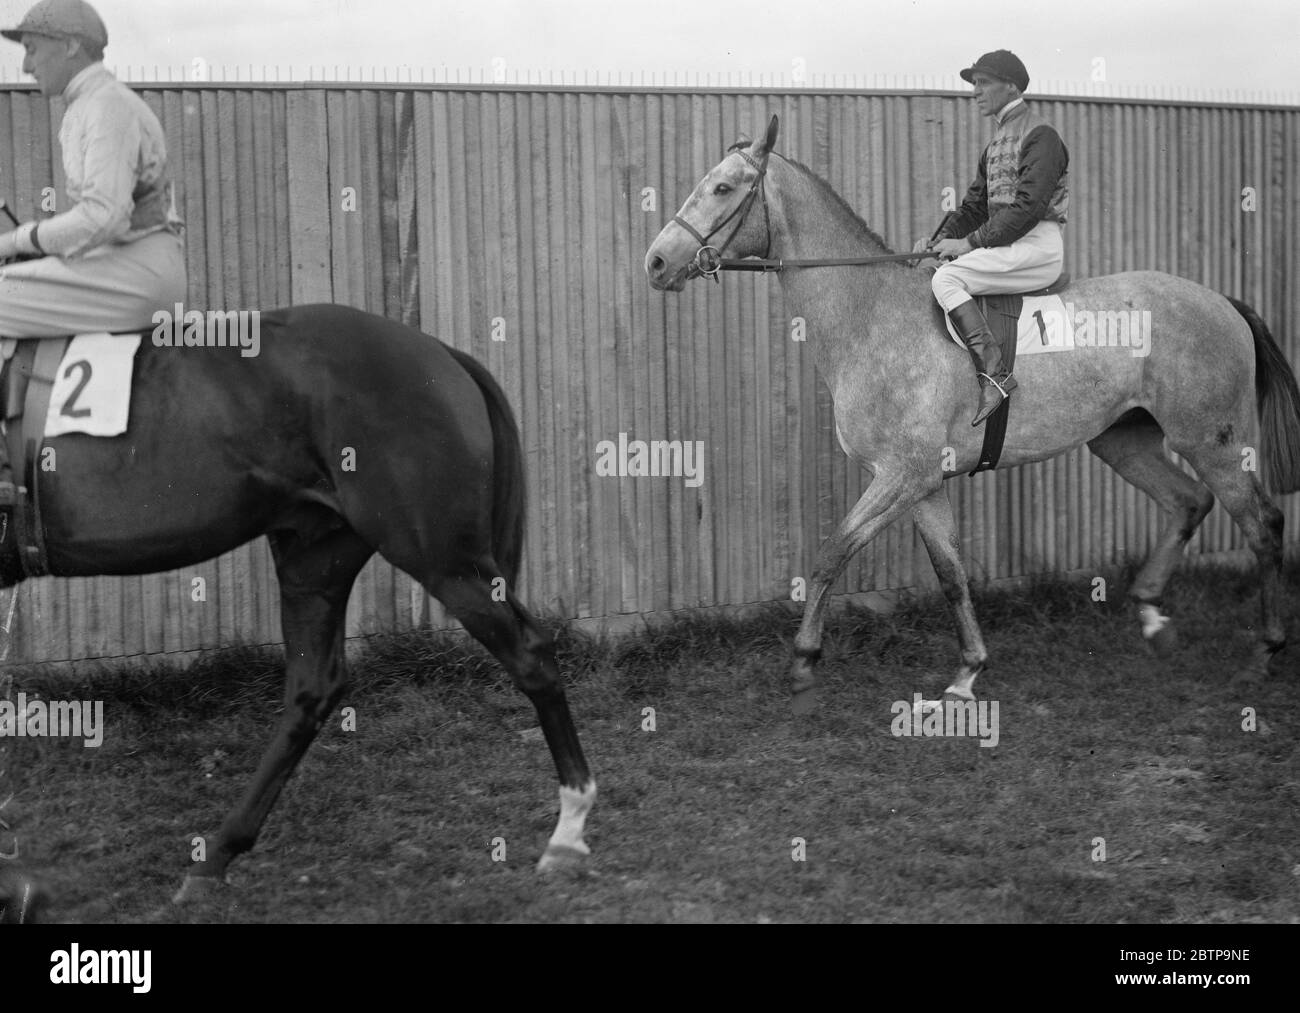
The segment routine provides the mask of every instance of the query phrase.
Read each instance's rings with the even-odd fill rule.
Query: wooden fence
[[[500,379],[518,413],[525,443],[531,506],[522,596],[536,608],[568,617],[599,617],[788,598],[793,578],[810,574],[817,548],[863,489],[863,478],[835,443],[829,393],[815,376],[807,344],[793,341],[776,279],[735,274],[720,287],[698,282],[679,296],[650,290],[641,264],[649,242],[739,132],[758,133],[774,111],[782,117],[781,150],[819,172],[897,249],[935,227],[945,186],[962,193],[990,130],[965,94],[295,84],[144,86],[140,92],[159,113],[169,138],[178,199],[187,227],[191,305],[236,310],[324,300],[354,305],[410,323],[480,357]],[[1047,97],[1035,105],[1060,130],[1071,152],[1067,267],[1077,277],[1148,268],[1177,273],[1252,302],[1271,325],[1293,363],[1300,362],[1300,304],[1290,282],[1300,264],[1300,109]],[[263,540],[199,567],[147,577],[28,581],[9,602],[8,663],[122,657],[279,642],[277,589]],[[1051,462],[949,482],[974,579],[1103,566],[1148,551],[1159,521],[1153,505],[1084,451]],[[24,218],[37,214],[44,187],[61,191],[56,112],[33,90],[0,88],[0,187]],[[348,615],[351,636],[444,623],[442,611],[415,583],[376,560],[362,575]],[[704,481],[598,476],[597,443],[627,439],[703,441]],[[848,568],[839,590],[879,590],[928,584],[929,563],[909,522],[894,525]],[[1191,551],[1212,554],[1244,546],[1219,507],[1194,539]],[[1289,542],[1300,532],[1300,497],[1285,498]],[[206,601],[191,600],[193,577],[205,577]]]

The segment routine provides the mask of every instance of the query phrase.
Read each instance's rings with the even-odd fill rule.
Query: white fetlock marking
[[[583,839],[585,820],[593,805],[596,797],[596,784],[591,780],[581,791],[561,786],[560,791],[561,810],[557,826],[548,845],[548,850],[558,847],[572,849],[583,855],[590,855],[590,850]]]
[[[927,714],[937,711],[942,711],[943,707],[943,700],[923,700],[916,701],[913,706],[913,711],[914,717],[918,715],[922,717]]]
[[[984,662],[976,666],[963,665],[954,680],[945,691],[945,694],[957,697],[963,700],[974,700],[973,685],[976,678],[983,669]]]
[[[1141,604],[1138,608],[1139,619],[1142,623],[1142,634],[1145,639],[1150,639],[1170,622],[1169,618],[1161,614],[1157,606],[1150,604]]]
[[[944,694],[963,700],[975,701],[972,686],[979,671],[972,671],[968,668],[964,668],[955,681],[945,689]],[[944,699],[928,700],[923,699],[914,703],[913,710],[914,716],[922,716],[937,711],[942,712],[944,707]]]

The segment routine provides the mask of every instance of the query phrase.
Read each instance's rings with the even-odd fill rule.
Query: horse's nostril
[[[656,256],[652,258],[651,257],[650,266],[652,273],[659,274],[664,270],[664,262],[661,256]]]

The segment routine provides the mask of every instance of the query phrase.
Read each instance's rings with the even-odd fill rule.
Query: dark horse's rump
[[[522,473],[523,456],[518,430],[509,404],[495,379],[481,363],[457,349],[448,348],[453,357],[466,370],[479,386],[487,404],[493,436],[493,454],[499,474]],[[492,517],[494,556],[508,583],[512,585],[516,582],[523,547],[523,529],[526,505],[523,482],[509,483],[497,481],[494,486]]]
[[[438,514],[449,497],[452,523],[479,527],[484,549],[490,548],[489,510],[465,502],[466,489],[482,492],[491,482],[493,433],[482,391],[453,352],[437,340],[400,324],[344,307],[314,305],[262,313],[259,355],[248,358],[232,347],[155,348],[147,334],[137,355],[128,433],[109,439],[73,434],[46,441],[56,454],[57,468],[39,477],[51,568],[57,576],[155,572],[196,563],[235,547],[292,517],[306,502],[328,506],[359,531],[371,530],[380,549],[377,485],[399,496],[404,506]]]
[[[249,789],[186,880],[191,885],[221,878],[230,859],[251,847],[276,796],[344,689],[343,620],[355,575],[375,552],[416,579],[500,660],[533,702],[561,778],[561,819],[541,864],[545,868],[585,855],[583,820],[596,794],[567,707],[550,640],[513,592],[522,546],[525,495],[522,452],[516,423],[498,384],[481,363],[410,327],[347,307],[312,305],[263,312],[255,357],[236,347],[156,347],[147,333],[137,354],[128,433],[112,438],[66,435],[48,440],[58,467],[39,476],[48,558],[54,575],[136,574],[172,570],[211,558],[265,533],[269,538],[279,580],[288,669],[284,717]]]

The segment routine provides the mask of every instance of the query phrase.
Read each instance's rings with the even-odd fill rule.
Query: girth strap
[[[1008,295],[995,294],[976,296],[994,340],[1000,345],[1002,366],[1007,375],[1013,371],[1017,346],[1018,321],[1023,305],[1023,296],[1018,294]],[[1003,447],[1008,422],[1010,399],[994,378],[989,377],[990,382],[1004,395],[1003,400],[984,422],[983,431],[984,439],[978,464],[969,476],[997,467]]]
[[[49,573],[39,494],[39,461],[51,396],[58,369],[71,339],[70,335],[62,338],[19,341],[11,362],[6,390],[6,420],[9,461],[16,493],[13,509],[13,525],[20,567],[25,577],[43,576]]]

